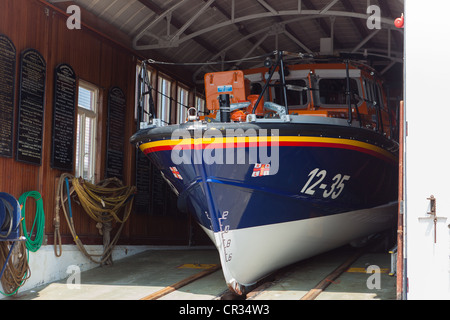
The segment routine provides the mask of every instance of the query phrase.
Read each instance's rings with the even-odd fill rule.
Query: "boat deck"
[[[79,285],[74,277],[49,284],[19,293],[14,297],[5,298],[14,300],[214,300],[237,299],[228,290],[221,271],[218,253],[214,248],[204,249],[189,250],[150,250],[115,262],[110,266],[98,267],[78,274]],[[396,277],[389,275],[391,266],[391,256],[387,251],[367,252],[363,253],[355,260],[351,260],[357,250],[349,247],[342,247],[287,267],[267,278],[256,286],[253,291],[247,294],[247,299],[256,300],[296,300],[305,299],[328,300],[394,300],[396,296]],[[376,266],[379,273],[371,274],[366,272],[369,266]],[[321,288],[320,284],[326,284],[327,288]],[[335,273],[340,266],[341,272]]]

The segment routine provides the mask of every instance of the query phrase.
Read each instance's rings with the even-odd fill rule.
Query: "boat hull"
[[[175,126],[144,130],[132,138],[157,166],[179,197],[178,204],[181,209],[194,215],[199,223],[215,244],[219,253],[225,278],[229,287],[239,294],[245,293],[245,289],[272,271],[292,263],[345,244],[355,239],[389,228],[395,220],[397,192],[397,169],[394,143],[369,130],[323,122],[317,123],[214,124]],[[180,133],[175,130],[186,130]],[[182,140],[180,134],[185,134]]]
[[[270,273],[283,267],[346,244],[356,239],[360,239],[366,236],[386,229],[391,224],[397,209],[397,203],[391,203],[380,207],[343,213],[334,215],[294,221],[241,229],[213,233],[210,229],[203,228],[216,245],[220,254],[224,275],[229,287],[234,291],[241,294],[245,293],[246,288],[251,286],[258,280]]]

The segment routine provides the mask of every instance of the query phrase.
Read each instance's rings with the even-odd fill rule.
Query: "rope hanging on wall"
[[[18,241],[15,246],[11,255],[8,261],[8,256],[12,242],[8,241],[2,241],[0,244],[0,266],[5,266],[5,270],[1,279],[2,288],[3,288],[2,294],[8,296],[14,295],[31,275],[31,274],[28,262],[28,254],[25,241]],[[7,259],[8,263],[5,265]]]
[[[36,191],[29,191],[21,195],[18,200],[21,207],[22,223],[22,230],[24,235],[26,239],[26,247],[30,252],[35,252],[41,247],[44,237],[45,217],[42,197],[40,193]],[[35,199],[36,203],[36,212],[34,221],[30,232],[28,232],[26,226],[25,222],[26,202],[28,197]],[[35,234],[34,239],[32,239],[32,234]]]
[[[89,183],[81,178],[76,178],[69,174],[62,174],[59,180],[57,189],[54,227],[55,225],[55,255],[59,257],[62,253],[59,210],[62,209],[74,241],[81,252],[92,261],[99,264],[110,264],[112,251],[119,238],[124,225],[130,215],[134,196],[137,190],[135,186],[124,186],[120,180],[116,178],[112,178],[106,179],[96,184]],[[104,251],[102,255],[96,255],[88,253],[85,247],[77,235],[74,224],[72,215],[71,198],[72,196],[79,201],[85,212],[99,225],[103,232],[103,239]],[[109,232],[112,228],[112,223],[119,223],[120,225],[113,239],[109,240]],[[68,187],[71,182],[72,187]],[[119,214],[123,211],[122,216]]]

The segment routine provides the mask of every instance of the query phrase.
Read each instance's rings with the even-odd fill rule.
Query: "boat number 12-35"
[[[328,190],[328,184],[322,182],[325,178],[328,171],[317,168],[310,172],[308,176],[309,178],[308,180],[300,192],[306,194],[310,195],[314,195],[318,188],[323,190],[323,197],[327,198],[331,196],[332,199],[336,199],[342,192],[345,186],[345,182],[349,180],[351,176],[339,174],[335,175],[332,180],[331,186]]]

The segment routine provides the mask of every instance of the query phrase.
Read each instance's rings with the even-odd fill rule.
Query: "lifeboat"
[[[398,149],[395,114],[388,107],[381,80],[371,68],[354,61],[347,60],[320,63],[308,60],[298,64],[284,65],[285,52],[277,52],[274,63],[268,60],[263,68],[248,70],[235,70],[205,74],[204,79],[208,115],[191,114],[185,124],[165,125],[156,118],[145,124],[130,139],[158,168],[167,182],[178,196],[178,207],[193,216],[217,247],[225,280],[229,288],[238,294],[243,294],[260,279],[282,267],[390,228],[396,220],[397,205]]]

